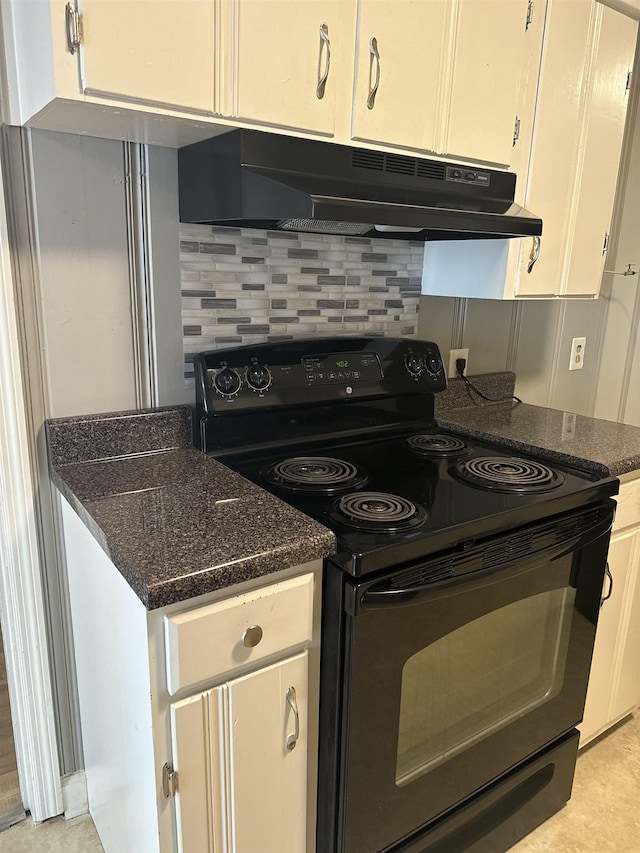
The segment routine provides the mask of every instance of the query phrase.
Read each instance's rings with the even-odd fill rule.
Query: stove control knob
[[[264,391],[271,385],[272,379],[271,373],[267,367],[259,364],[255,364],[247,369],[246,376],[247,385],[255,391]]]
[[[409,374],[415,377],[420,376],[424,369],[424,363],[422,357],[414,353],[409,353],[405,359],[405,365]]]
[[[241,384],[241,380],[240,376],[236,370],[228,367],[224,367],[219,370],[216,375],[214,381],[215,389],[221,394],[225,396],[233,396],[240,390]]]
[[[426,360],[426,364],[428,372],[434,377],[438,375],[441,370],[443,366],[441,360],[437,356],[433,354],[429,354]]]

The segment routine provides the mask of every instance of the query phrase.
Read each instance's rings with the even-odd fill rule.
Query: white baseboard
[[[86,778],[85,771],[82,770],[63,776],[61,781],[62,783],[63,813],[66,820],[74,818],[89,812]]]

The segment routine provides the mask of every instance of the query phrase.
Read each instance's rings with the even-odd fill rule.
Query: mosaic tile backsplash
[[[185,378],[193,381],[193,355],[201,351],[267,341],[292,340],[296,338],[358,335],[411,337],[416,335],[424,246],[423,242],[307,234],[180,224],[180,257]]]

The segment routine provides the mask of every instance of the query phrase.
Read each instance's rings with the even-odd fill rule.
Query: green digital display
[[[348,360],[337,360],[335,365],[339,368],[348,368],[349,363]]]

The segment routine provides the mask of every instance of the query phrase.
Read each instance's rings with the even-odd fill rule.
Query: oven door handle
[[[529,571],[536,565],[556,559],[566,554],[584,547],[609,532],[612,525],[612,516],[607,516],[587,531],[558,543],[536,551],[527,558],[518,557],[504,562],[499,566],[467,572],[458,575],[454,573],[445,578],[440,575],[423,583],[404,587],[391,587],[388,580],[372,586],[362,593],[359,603],[361,609],[368,609],[416,603],[441,591],[443,595],[451,594],[450,590],[459,584],[489,577],[493,575],[515,569],[519,572]]]

